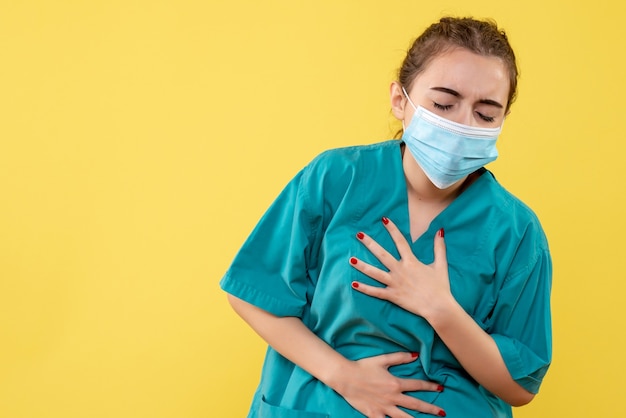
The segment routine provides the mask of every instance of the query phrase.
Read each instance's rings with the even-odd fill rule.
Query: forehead
[[[430,89],[434,87],[445,87],[453,89],[464,95],[476,95],[482,98],[489,98],[503,100],[503,104],[508,97],[510,85],[509,77],[505,63],[499,57],[479,55],[463,48],[456,48],[435,56],[428,64],[423,72],[417,76],[414,83],[415,87],[419,86],[424,89]]]

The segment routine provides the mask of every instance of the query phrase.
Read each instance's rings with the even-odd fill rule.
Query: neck
[[[431,182],[417,163],[410,153],[404,153],[403,158],[403,166],[409,198],[414,198],[426,202],[434,204],[446,204],[452,201],[463,191],[466,179],[462,179],[448,188],[444,189],[439,189]]]

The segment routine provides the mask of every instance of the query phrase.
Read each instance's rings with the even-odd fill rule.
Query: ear
[[[407,102],[407,100],[402,90],[402,87],[398,81],[393,81],[390,86],[390,99],[391,109],[394,116],[399,120],[404,120],[405,114],[404,110]]]

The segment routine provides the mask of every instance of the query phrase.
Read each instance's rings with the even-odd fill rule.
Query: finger
[[[393,222],[389,218],[383,217],[382,220],[383,223],[395,244],[402,259],[406,257],[413,254],[411,248],[409,244],[401,232]]]
[[[405,394],[398,405],[411,410],[418,411],[424,413],[430,414],[436,416],[445,417],[446,415],[445,411],[441,408],[437,406],[412,397]]]
[[[402,392],[422,391],[441,392],[444,390],[443,385],[435,382],[418,379],[401,379],[400,385]]]
[[[369,296],[384,300],[389,300],[390,296],[386,287],[380,287],[368,285],[357,281],[352,281],[351,285],[353,289],[362,293]]]
[[[392,418],[412,418],[412,416],[397,407],[395,407],[385,416],[388,416]]]
[[[419,353],[415,352],[395,352],[381,355],[374,357],[379,361],[381,365],[387,368],[396,365],[404,364],[413,362],[419,358]]]
[[[356,236],[371,253],[386,267],[391,270],[393,266],[397,261],[395,257],[393,256],[373,239],[369,236],[363,232],[359,232]]]
[[[434,264],[437,265],[443,265],[447,266],[447,254],[444,236],[445,236],[444,228],[442,228],[435,234],[434,245],[434,259],[435,257]]]
[[[360,260],[355,257],[351,257],[349,260],[351,266],[362,273],[385,285],[389,284],[389,273]]]

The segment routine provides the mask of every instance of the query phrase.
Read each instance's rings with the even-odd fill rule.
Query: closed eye
[[[478,112],[476,112],[482,120],[486,121],[487,122],[494,122],[495,120],[495,118],[490,116],[483,115],[482,113]]]
[[[433,101],[433,106],[437,109],[445,111],[450,109],[453,106],[451,105],[442,105],[438,103],[434,102]]]

